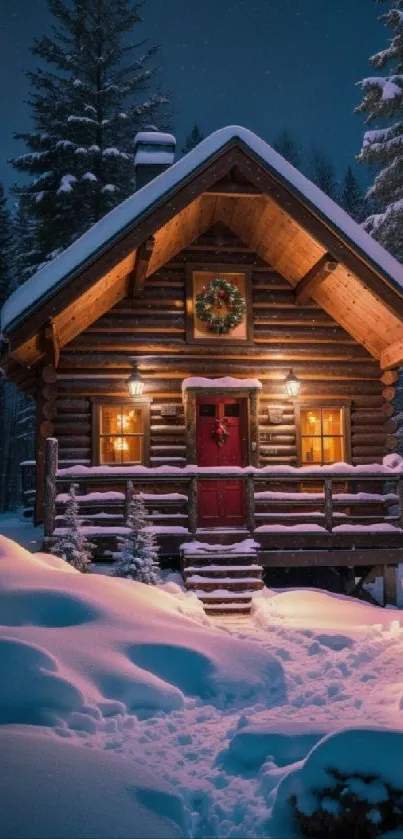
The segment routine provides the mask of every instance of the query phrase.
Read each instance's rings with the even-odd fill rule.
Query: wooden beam
[[[332,258],[329,253],[325,253],[318,261],[301,279],[298,283],[294,291],[295,297],[295,304],[299,306],[305,305],[320,285],[338,266],[338,262]]]
[[[225,185],[214,185],[206,190],[206,193],[217,196],[240,198],[246,197],[251,198],[258,198],[262,196],[262,192],[251,185],[242,187],[238,184],[231,184],[229,183]]]
[[[129,292],[129,296],[133,297],[144,289],[145,280],[147,275],[147,272],[155,244],[155,240],[154,236],[149,236],[140,246],[137,250],[135,265],[131,278]]]
[[[57,369],[59,363],[61,346],[56,326],[54,320],[50,318],[44,329],[45,353],[49,364],[56,369]]]
[[[305,549],[259,550],[259,561],[263,567],[299,567],[310,566],[314,567],[325,566],[353,566],[388,565],[399,562],[399,548],[388,548],[362,549],[358,548],[350,549],[332,549],[328,550],[318,549]]]
[[[380,361],[380,365],[383,370],[397,367],[403,363],[403,338],[402,338],[388,346],[381,352]]]
[[[319,209],[311,205],[308,199],[296,194],[292,186],[284,182],[279,174],[267,171],[249,148],[235,149],[232,156],[241,174],[264,193],[270,197],[303,228],[325,248],[335,255],[335,258],[354,274],[383,302],[386,307],[401,320],[403,316],[403,293],[382,271],[378,266],[370,263],[370,258],[345,236],[336,229],[329,220],[322,217]]]

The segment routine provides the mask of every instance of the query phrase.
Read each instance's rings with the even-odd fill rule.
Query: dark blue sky
[[[340,172],[352,161],[360,146],[363,130],[363,119],[352,112],[360,97],[354,82],[371,72],[368,57],[386,43],[387,33],[378,19],[380,8],[373,0],[201,0],[145,0],[142,34],[163,45],[163,81],[172,90],[173,128],[180,143],[196,119],[205,133],[230,123],[242,124],[270,141],[285,127],[309,147],[313,141],[333,158]],[[1,0],[0,5],[0,150],[0,177],[9,187],[16,177],[5,159],[23,150],[23,145],[13,140],[13,132],[27,129],[30,117],[24,101],[29,91],[23,71],[33,65],[29,47],[35,35],[40,35],[50,25],[46,0]]]

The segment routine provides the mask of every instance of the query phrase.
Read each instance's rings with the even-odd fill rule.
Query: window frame
[[[342,436],[344,443],[344,462],[351,463],[351,402],[335,402],[334,404],[325,402],[319,402],[313,400],[299,403],[295,407],[295,419],[297,448],[298,466],[302,468],[309,465],[316,466],[330,467],[332,463],[317,463],[307,464],[302,462],[302,441],[303,437],[308,436],[301,433],[301,411],[310,410],[341,410],[342,414],[341,423],[342,421],[342,435],[333,435],[336,437]],[[325,437],[332,435],[323,435],[321,432],[321,441]]]
[[[252,284],[251,267],[247,265],[217,263],[208,264],[204,263],[194,263],[186,265],[186,342],[199,345],[246,346],[253,344],[253,320],[252,297]],[[245,328],[245,338],[226,338],[224,344],[221,336],[213,333],[204,337],[195,337],[194,288],[194,273],[204,273],[209,274],[243,274],[245,279],[244,283],[246,307]]]
[[[101,465],[123,468],[138,465],[150,466],[150,407],[151,399],[145,399],[144,397],[134,398],[128,396],[123,398],[113,397],[97,397],[92,399],[92,465],[96,466]],[[114,436],[112,435],[101,435],[101,410],[103,406],[130,408],[141,408],[143,412],[143,458],[141,464],[128,461],[120,463],[102,463],[101,458],[101,436]],[[134,436],[122,434],[116,436]]]

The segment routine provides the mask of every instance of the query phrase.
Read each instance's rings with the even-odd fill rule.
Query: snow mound
[[[284,767],[304,759],[313,746],[328,733],[327,727],[317,725],[304,721],[304,723],[287,722],[286,731],[281,731],[279,723],[273,723],[247,724],[235,733],[229,744],[228,749],[221,751],[220,760],[229,771],[258,770],[266,760],[270,760],[278,767]]]
[[[269,652],[250,642],[232,637],[215,628],[206,620],[194,595],[186,593],[173,582],[160,587],[99,575],[65,574],[63,561],[48,562],[0,536],[0,667],[3,677],[0,693],[0,720],[4,722],[26,722],[32,724],[52,724],[58,714],[70,728],[92,730],[101,718],[114,714],[134,713],[142,717],[183,708],[185,696],[205,698],[219,707],[226,707],[236,700],[247,700],[263,690],[273,706],[282,700],[285,690],[282,664]]]
[[[141,766],[108,751],[102,752],[86,749],[40,730],[18,729],[10,728],[0,730],[0,751],[2,755],[2,782],[0,786],[0,834],[3,839],[59,839],[64,836],[73,839],[167,839],[184,836],[185,816],[180,797],[167,783],[158,780]]]
[[[339,803],[332,796],[339,782],[338,775],[348,779],[346,783],[349,789],[360,799],[375,807],[389,797],[385,784],[396,790],[403,790],[403,763],[402,759],[403,739],[403,732],[396,730],[361,728],[351,728],[330,734],[317,743],[302,762],[294,766],[282,780],[277,788],[272,815],[274,824],[282,825],[284,831],[284,813],[290,810],[290,798],[294,799],[295,805],[299,812],[308,817],[323,808],[325,799],[330,806]],[[291,815],[289,811],[287,816],[291,821]]]
[[[252,601],[252,614],[256,625],[268,629],[274,622],[301,629],[319,630],[325,629],[338,631],[335,633],[322,633],[317,636],[318,642],[335,650],[351,647],[350,635],[356,631],[366,630],[370,627],[389,627],[391,622],[390,611],[347,596],[312,589],[296,590],[289,590],[278,592],[264,589]],[[403,624],[403,617],[397,612],[397,623]],[[339,633],[340,626],[344,629],[344,633]]]

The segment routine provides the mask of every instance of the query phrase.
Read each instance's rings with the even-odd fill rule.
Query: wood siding
[[[191,375],[213,377],[228,375],[259,378],[262,382],[259,416],[259,465],[298,464],[296,425],[292,400],[285,398],[284,380],[291,367],[302,381],[300,403],[327,406],[348,403],[351,407],[351,451],[353,464],[377,463],[394,444],[387,423],[394,391],[381,382],[380,364],[322,309],[310,299],[305,305],[295,305],[294,291],[288,282],[222,225],[216,225],[189,247],[178,254],[146,280],[144,290],[138,296],[120,301],[62,350],[58,370],[58,395],[55,431],[60,447],[60,465],[91,463],[91,397],[109,396],[128,397],[127,380],[132,366],[138,366],[146,384],[144,396],[151,398],[150,447],[150,465],[184,465],[186,461],[185,421],[181,387],[183,378]],[[253,345],[209,347],[185,343],[186,266],[193,263],[207,267],[224,264],[250,267],[252,280]],[[282,423],[269,423],[269,406],[283,406]],[[176,416],[163,416],[167,404],[176,406]]]

